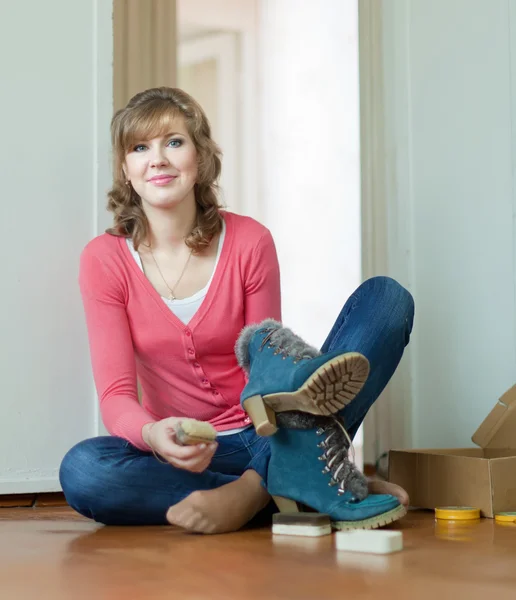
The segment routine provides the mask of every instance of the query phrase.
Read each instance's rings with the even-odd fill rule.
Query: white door
[[[212,127],[212,136],[222,149],[223,155],[223,168],[220,182],[222,199],[227,208],[238,213],[241,209],[240,195],[239,130],[239,87],[237,70],[238,60],[238,35],[231,33],[207,35],[191,40],[180,42],[178,50],[178,86],[190,94],[198,101],[205,111]]]

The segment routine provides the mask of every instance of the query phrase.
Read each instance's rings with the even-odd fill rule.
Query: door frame
[[[361,117],[362,213],[362,267],[363,279],[379,275],[391,276],[411,291],[413,260],[411,247],[412,211],[410,169],[410,125],[409,66],[403,58],[409,55],[408,25],[410,14],[410,2],[406,0],[395,0],[387,4],[372,0],[359,0],[359,42]],[[364,422],[364,463],[374,464],[393,447],[411,447],[413,427],[414,363],[409,350],[377,403],[373,405]]]

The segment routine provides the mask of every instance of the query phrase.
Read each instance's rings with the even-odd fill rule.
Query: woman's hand
[[[208,467],[218,446],[216,442],[205,444],[200,444],[187,446],[183,446],[176,443],[175,430],[176,425],[181,422],[182,418],[170,417],[154,423],[149,423],[144,426],[142,430],[142,436],[144,440],[158,455],[175,467],[195,473],[201,473]]]

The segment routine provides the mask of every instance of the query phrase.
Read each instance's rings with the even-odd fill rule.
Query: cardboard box
[[[393,450],[389,453],[389,481],[401,486],[409,493],[411,506],[420,508],[433,509],[439,506],[470,506],[480,508],[482,516],[492,518],[495,513],[507,511],[516,511],[516,384],[503,395],[472,437],[478,448]]]

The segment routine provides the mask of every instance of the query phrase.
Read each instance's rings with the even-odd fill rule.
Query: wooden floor
[[[176,529],[164,527],[119,528],[99,526],[80,517],[67,507],[0,509],[0,598],[7,600],[43,599],[70,600],[85,598],[105,600],[162,599],[239,599],[352,600],[374,598],[385,600],[448,600],[485,600],[496,594],[496,600],[516,599],[516,526],[503,526],[486,519],[474,525],[457,525],[435,522],[432,513],[411,511],[396,528],[403,530],[405,550],[389,557],[335,551],[334,536],[316,539],[272,536],[268,528],[217,536],[190,535]]]

